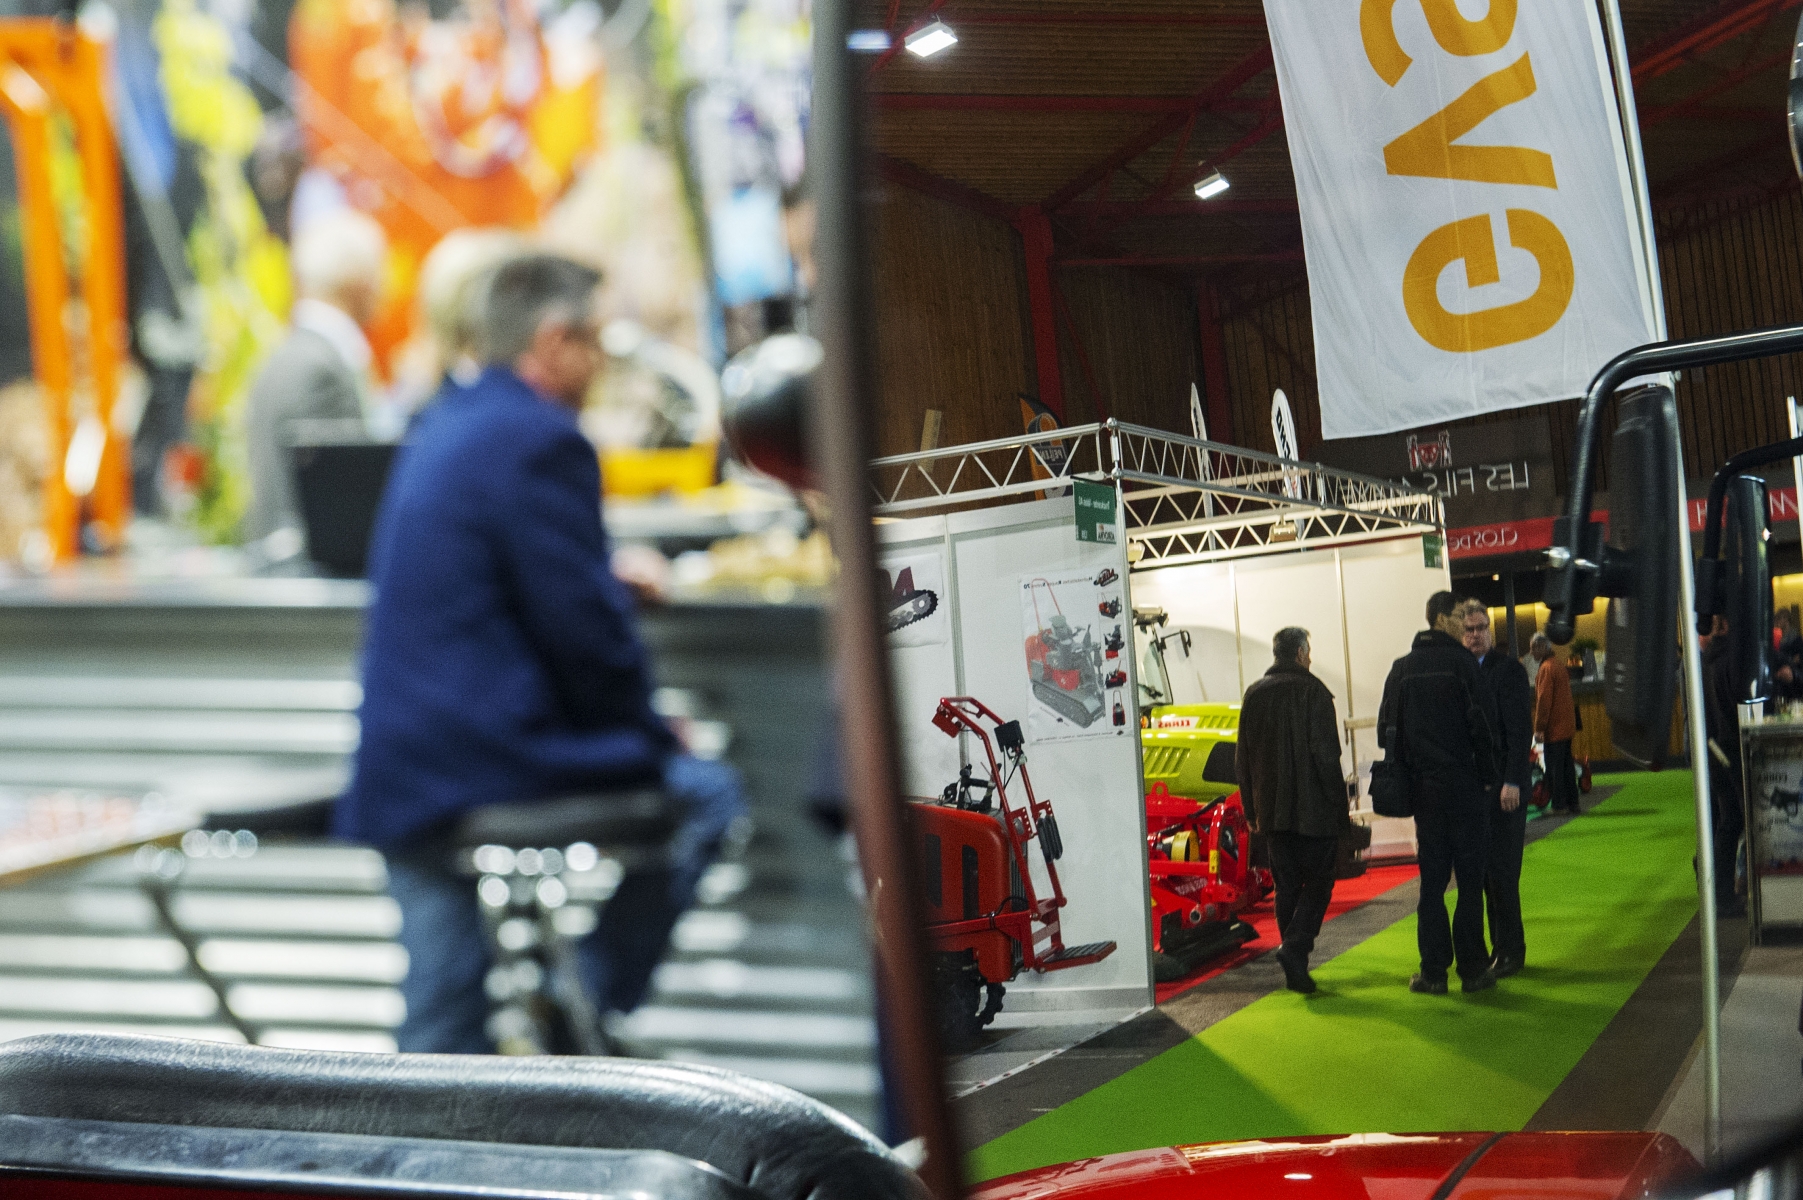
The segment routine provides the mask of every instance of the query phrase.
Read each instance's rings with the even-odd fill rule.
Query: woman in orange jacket
[[[1539,664],[1535,688],[1534,733],[1543,741],[1543,765],[1551,810],[1574,813],[1580,810],[1571,743],[1576,727],[1576,718],[1568,671],[1544,633],[1537,633],[1530,642],[1530,652]]]

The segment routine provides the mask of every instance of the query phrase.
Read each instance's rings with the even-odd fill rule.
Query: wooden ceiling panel
[[[1273,120],[1274,73],[1253,58],[1268,46],[1260,0],[941,0],[932,11],[959,32],[958,46],[925,62],[899,52],[869,74],[873,146],[887,154],[1009,205],[1043,205],[1088,176],[1087,189],[1056,204],[1061,252],[1101,257],[1098,245],[1177,257],[1230,253],[1236,244],[1265,244],[1295,229],[1293,175],[1280,125]],[[1783,183],[1791,172],[1783,135],[1789,57],[1801,0],[1624,0],[1624,23],[1637,73],[1636,92],[1655,201],[1666,204]],[[1187,189],[1200,165],[1233,147],[1240,151],[1223,166],[1233,202],[1279,207],[1259,214],[1194,201]],[[857,24],[903,32],[923,21],[934,0],[858,0]],[[1189,101],[1232,78],[1219,108],[1189,117]],[[1163,198],[1144,215],[1125,215],[1119,206],[1157,194]],[[1106,175],[1097,168],[1119,153],[1125,159]],[[1081,232],[1081,249],[1064,244]]]

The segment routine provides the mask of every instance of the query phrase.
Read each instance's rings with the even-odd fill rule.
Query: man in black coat
[[[1475,598],[1460,606],[1464,645],[1477,659],[1482,677],[1496,706],[1502,747],[1500,788],[1493,789],[1494,803],[1489,807],[1490,835],[1485,891],[1494,974],[1500,979],[1518,973],[1525,960],[1525,940],[1519,888],[1525,838],[1526,808],[1522,797],[1531,790],[1530,761],[1534,695],[1521,661],[1494,645],[1488,610]]]
[[[1333,697],[1326,685],[1312,674],[1309,633],[1294,626],[1279,631],[1273,639],[1274,663],[1246,692],[1242,703],[1235,759],[1239,785],[1254,829],[1267,839],[1276,887],[1275,910],[1282,943],[1275,953],[1289,989],[1306,994],[1317,990],[1306,964],[1333,894],[1336,846],[1350,819]]]
[[[1495,705],[1474,658],[1461,643],[1463,629],[1452,592],[1433,593],[1425,606],[1429,628],[1416,635],[1409,653],[1395,662],[1386,683],[1379,717],[1380,739],[1388,761],[1406,764],[1416,825],[1419,869],[1418,940],[1422,970],[1410,980],[1410,991],[1444,995],[1449,971],[1456,964],[1466,993],[1495,986],[1484,935],[1483,891],[1489,843],[1488,804],[1501,779],[1495,733],[1498,723]],[[1455,872],[1461,886],[1450,930],[1443,895]]]

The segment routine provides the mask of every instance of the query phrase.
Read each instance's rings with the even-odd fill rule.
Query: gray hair
[[[477,312],[480,286],[491,273],[512,256],[526,252],[527,240],[512,230],[486,227],[458,229],[444,236],[425,257],[419,271],[416,294],[419,309],[441,355],[447,358],[472,351],[481,313]]]
[[[488,275],[481,289],[480,314],[474,338],[476,354],[485,364],[511,364],[527,351],[541,328],[549,321],[579,322],[587,315],[602,274],[596,270],[566,257],[550,254],[528,254],[503,262]]]
[[[1299,627],[1287,627],[1278,631],[1273,638],[1273,647],[1274,659],[1281,663],[1292,663],[1298,661],[1303,650],[1310,645],[1310,634],[1306,629]]]
[[[340,294],[346,287],[360,284],[373,287],[381,284],[386,268],[387,238],[377,221],[358,210],[346,208],[323,214],[302,225],[295,233],[290,260],[297,291],[302,296],[329,300]]]
[[[1549,639],[1545,633],[1537,632],[1532,637],[1529,644],[1529,653],[1538,660],[1548,657],[1552,654],[1552,647]]]

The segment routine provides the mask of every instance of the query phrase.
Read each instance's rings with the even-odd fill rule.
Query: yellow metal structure
[[[116,540],[123,535],[130,511],[130,446],[111,426],[127,349],[122,203],[114,139],[103,96],[107,48],[66,22],[45,18],[0,19],[0,112],[11,130],[21,215],[24,268],[34,372],[47,397],[52,467],[45,482],[44,523],[55,558],[62,561],[78,553],[84,515]],[[67,119],[79,161],[82,198],[78,280],[73,287],[53,182],[53,122]],[[66,466],[77,423],[90,416],[103,439],[97,476],[85,497],[71,493]],[[77,400],[91,395],[91,408]]]

